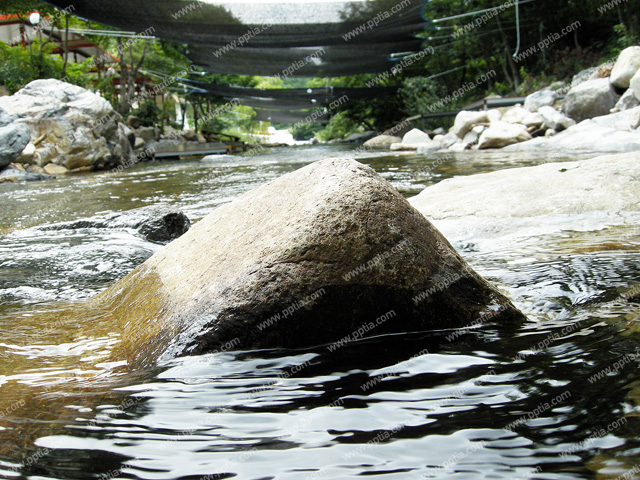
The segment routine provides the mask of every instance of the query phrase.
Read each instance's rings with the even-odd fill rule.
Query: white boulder
[[[30,135],[29,129],[24,125],[16,122],[14,117],[6,113],[0,108],[0,170],[8,165],[21,155],[29,143]]]
[[[530,112],[522,119],[521,123],[527,127],[541,127],[544,123],[544,119],[542,115],[537,111],[535,112]]]
[[[494,123],[481,134],[478,143],[478,149],[497,148],[528,140],[532,138],[524,125],[508,123],[508,122],[501,121]]]
[[[501,120],[502,116],[502,112],[498,109],[491,109],[486,112],[490,124]]]
[[[480,123],[489,123],[489,119],[486,111],[461,111],[456,116],[452,132],[461,139],[462,139],[473,126]]]
[[[428,134],[418,129],[412,129],[403,136],[402,143],[404,145],[410,145],[423,144],[430,143],[432,140]]]
[[[520,106],[514,106],[509,109],[504,113],[502,117],[502,121],[510,123],[521,123],[527,115],[531,113],[530,111]]]
[[[640,100],[634,95],[633,89],[629,88],[620,98],[616,104],[613,110],[618,111],[623,111],[634,108],[640,106]]]
[[[628,88],[632,77],[633,77],[640,68],[640,46],[633,46],[627,48],[621,52],[612,70],[611,69],[610,82],[615,86],[621,88]]]
[[[557,98],[557,94],[555,91],[548,89],[535,92],[526,97],[524,104],[524,108],[532,112],[537,112],[540,107],[545,106],[553,106]]]
[[[632,91],[636,99],[640,100],[640,70],[631,78],[630,83],[630,88]]]
[[[541,115],[544,121],[544,127],[550,129],[557,131],[561,131],[572,126],[576,124],[575,120],[574,120],[559,112],[553,107],[544,106],[539,108],[537,113]]]
[[[410,203],[428,218],[438,219],[469,216],[474,217],[504,219],[519,217],[532,217],[551,214],[574,214],[596,211],[640,211],[640,181],[640,152],[608,155],[586,160],[556,163],[548,163],[536,166],[501,170],[493,172],[452,178],[426,188],[418,195],[409,199]]]
[[[640,150],[640,112],[640,107],[617,113],[586,120],[550,137],[539,137],[523,143],[506,147],[507,150],[521,150],[528,149],[558,151],[620,152]],[[550,135],[554,130],[548,130],[546,135]]]
[[[398,137],[389,135],[379,135],[364,142],[363,146],[367,148],[390,148],[391,145],[395,143],[399,143],[403,140]]]

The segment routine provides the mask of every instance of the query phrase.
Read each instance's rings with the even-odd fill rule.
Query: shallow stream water
[[[64,302],[89,297],[124,276],[161,247],[124,230],[41,231],[35,226],[160,203],[179,207],[194,221],[252,188],[321,158],[352,156],[371,166],[408,197],[445,178],[542,163],[550,158],[532,153],[477,152],[448,156],[360,153],[344,146],[273,149],[256,156],[221,156],[213,162],[189,161],[141,164],[116,174],[102,172],[41,183],[0,185],[0,478],[65,479],[339,479],[360,478],[407,479],[448,478],[473,479],[589,479],[640,478],[640,421],[639,345],[632,326],[639,321],[638,306],[625,302],[625,295],[640,285],[640,218],[614,213],[548,217],[541,222],[452,220],[434,222],[476,270],[503,290],[531,320],[515,329],[487,323],[473,328],[381,336],[351,343],[332,352],[325,346],[302,350],[234,351],[179,359],[132,373],[121,364],[103,362],[104,355],[118,340],[118,332],[95,328],[100,318],[86,318],[81,324],[59,321],[43,325],[41,314]],[[553,161],[575,160],[573,155],[555,155]]]

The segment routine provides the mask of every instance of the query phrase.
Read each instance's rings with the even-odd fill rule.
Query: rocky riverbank
[[[594,296],[595,309],[624,309],[627,302],[640,302],[640,288],[636,285],[631,288],[620,283],[628,280],[634,285],[633,275],[615,274],[609,268],[627,254],[631,256],[637,251],[640,239],[640,183],[636,180],[640,174],[640,152],[624,152],[576,161],[565,161],[528,167],[511,168],[487,173],[450,178],[428,187],[419,194],[409,199],[410,203],[438,228],[461,254],[475,266],[474,258],[506,258],[505,266],[513,271],[503,286],[517,303],[536,289],[520,289],[519,284],[526,281],[518,272],[527,271],[527,265],[558,262],[571,264],[584,262],[585,256],[608,255],[605,270],[591,273],[582,289],[602,292]],[[639,332],[636,313],[622,321],[614,315],[603,315],[603,319],[628,333]],[[572,284],[575,280],[573,267],[563,271],[562,267],[556,272],[547,272],[541,282]],[[554,293],[552,288],[539,298],[538,305],[533,302],[524,310],[529,317],[540,319],[538,307],[553,301]]]
[[[383,134],[364,143],[365,147],[415,151],[422,154],[508,147],[510,150],[542,148],[552,151],[556,149],[602,152],[610,152],[640,150],[640,47],[630,47],[622,52],[614,65],[606,64],[581,72],[574,76],[571,86],[556,84],[528,96],[522,105],[482,111],[462,111],[457,115],[453,126],[449,132],[431,135],[416,129],[410,131],[401,138]],[[564,99],[559,92],[568,90]]]
[[[13,163],[13,171],[44,175],[57,175],[69,172],[79,172],[112,168],[132,160],[134,136],[132,131],[124,124],[107,100],[88,90],[53,79],[34,81],[11,96],[0,97],[0,111],[4,112],[4,122],[18,127],[26,133],[26,142],[18,152],[17,148],[12,151],[14,158],[5,159]],[[10,162],[5,161],[4,168]]]
[[[130,117],[125,124],[122,117],[115,111],[107,100],[89,90],[53,79],[33,81],[11,96],[0,97],[0,183],[45,179],[60,175],[90,171],[122,169],[139,162],[153,158],[153,149],[166,145],[193,143],[206,143],[206,138],[191,131],[180,132],[169,126],[162,129],[142,126],[137,117]]]

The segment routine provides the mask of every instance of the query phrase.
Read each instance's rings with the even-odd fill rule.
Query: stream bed
[[[105,289],[161,248],[129,231],[112,229],[38,230],[38,226],[161,203],[178,207],[194,222],[246,191],[321,158],[351,156],[372,167],[408,197],[446,178],[544,163],[550,159],[537,153],[471,152],[447,156],[362,152],[343,145],[272,149],[257,155],[221,156],[213,161],[156,162],[134,166],[119,173],[101,172],[44,182],[0,186],[0,478],[59,479],[294,479],[298,480],[376,478],[385,479],[640,479],[640,344],[633,326],[640,321],[638,305],[625,301],[630,292],[640,293],[640,218],[600,214],[548,218],[546,224],[506,221],[492,225],[456,220],[434,222],[473,268],[507,294],[531,321],[514,329],[488,323],[471,328],[380,336],[350,343],[332,352],[325,345],[303,350],[234,351],[182,358],[132,373],[121,364],[100,361],[118,339],[118,332],[96,327],[101,319],[88,317],[80,324],[62,320],[42,325],[40,315],[59,303],[84,299]],[[553,156],[555,162],[589,157],[573,153]]]

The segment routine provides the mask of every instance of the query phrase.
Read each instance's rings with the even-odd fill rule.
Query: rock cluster
[[[11,160],[23,171],[40,174],[46,173],[57,174],[73,171],[97,170],[115,167],[130,160],[133,154],[132,148],[134,139],[132,131],[123,123],[108,101],[91,91],[53,79],[33,81],[12,96],[0,97],[0,108],[15,119],[15,125],[20,127],[22,132],[28,132],[29,140],[16,157]]]
[[[568,148],[598,151],[620,151],[640,149],[640,134],[638,120],[640,113],[640,46],[626,48],[619,56],[614,65],[604,65],[585,70],[574,76],[570,87],[559,83],[527,96],[522,105],[485,111],[462,111],[457,114],[453,127],[446,133],[435,134],[432,139],[427,133],[414,130],[406,134],[400,142],[381,142],[379,136],[370,141],[369,145],[389,146],[390,150],[415,150],[423,155],[439,151],[458,152],[471,149],[507,148],[511,150],[535,148]],[[558,91],[568,90],[563,100]],[[419,134],[423,135],[419,142],[413,141]]]
[[[472,149],[480,149],[499,148],[516,143],[525,142],[536,136],[544,135],[549,130],[554,133],[575,125],[575,121],[559,112],[554,106],[557,101],[557,93],[552,90],[545,90],[534,93],[525,99],[524,106],[518,105],[511,108],[494,109],[486,111],[460,111],[456,117],[454,125],[448,133],[438,133],[431,138],[427,133],[414,129],[404,135],[401,141],[392,142],[382,135],[369,141],[365,146],[388,146],[392,150],[411,150],[426,154],[442,150],[457,151]]]

